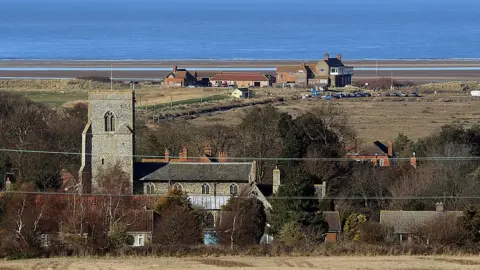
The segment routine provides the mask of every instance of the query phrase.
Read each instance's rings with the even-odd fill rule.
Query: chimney
[[[209,157],[213,156],[212,155],[212,149],[210,145],[206,145],[204,149],[204,154]]]
[[[436,212],[444,212],[444,204],[440,202],[436,203]]]
[[[184,158],[184,159],[188,159],[188,151],[187,147],[184,147],[182,150]]]
[[[388,154],[389,158],[392,158],[393,156],[393,144],[391,140],[389,140],[388,143]]]
[[[228,156],[226,152],[219,152],[218,157],[218,159],[217,157],[219,163],[223,163],[228,162]]]
[[[281,184],[281,173],[277,166],[273,171],[273,194],[275,194],[277,193],[279,188]]]
[[[329,55],[330,54],[326,53],[324,55],[324,60],[328,60],[329,59]]]
[[[410,159],[410,166],[412,166],[412,167],[416,168],[416,156],[414,151],[412,154],[412,157]]]
[[[322,199],[326,197],[326,181],[323,181],[322,184],[322,195],[321,193],[322,198],[321,196]]]
[[[337,59],[341,61],[342,59],[342,54],[337,54]]]
[[[166,150],[165,148],[164,157],[165,162],[169,162],[169,154],[170,154],[167,148]]]
[[[177,68],[178,70],[177,65],[174,65],[173,67],[173,71],[174,73],[177,72]]]

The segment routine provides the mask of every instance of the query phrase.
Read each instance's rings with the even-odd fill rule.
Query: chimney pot
[[[337,54],[337,59],[341,61],[342,59],[342,54]]]
[[[169,149],[165,149],[164,156],[165,161],[168,162],[169,160],[169,154],[170,154],[168,150]]]
[[[324,54],[324,59],[327,60],[329,59],[329,54],[327,53]]]
[[[440,202],[439,202],[437,203],[436,204],[436,211],[439,212],[444,212],[444,204]]]
[[[174,64],[173,68],[173,72],[177,72],[178,69],[176,64],[175,66]]]

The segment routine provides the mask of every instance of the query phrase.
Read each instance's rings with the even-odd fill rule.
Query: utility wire
[[[297,158],[275,157],[235,157],[227,156],[228,160],[238,160],[249,161],[253,160],[272,161],[286,160],[299,161],[352,161],[366,159],[361,156],[357,158],[354,154],[350,157],[339,158],[317,157]],[[0,152],[7,152],[30,153],[47,154],[70,155],[82,155],[82,152],[73,152],[51,151],[40,150],[18,149],[8,149],[2,148]],[[480,156],[468,156],[464,157],[460,156],[453,157],[438,156],[434,157],[415,157],[417,161],[420,160],[447,161],[469,161],[480,160]],[[116,155],[119,157],[135,157],[146,158],[159,159],[163,159],[167,156],[156,155]],[[402,160],[409,161],[412,157],[407,157],[403,158],[402,157],[398,158],[391,158],[394,160]],[[205,158],[204,156],[189,156],[188,159],[200,159]],[[99,154],[85,153],[85,155],[90,156],[102,156]],[[181,158],[178,156],[173,156],[169,155],[168,158]],[[381,159],[385,156],[379,155],[378,158]]]
[[[385,196],[328,196],[321,198],[317,196],[269,196],[265,198],[268,200],[286,200],[290,199],[299,200],[326,199],[324,200],[363,200],[367,199],[372,200],[429,200],[460,199],[480,199],[480,195],[474,196],[451,196],[402,196],[401,197]],[[157,197],[168,198],[197,197],[233,197],[230,195],[179,195],[157,194],[118,194],[96,193],[87,194],[55,192],[21,191],[1,191],[0,195],[16,194],[35,195],[50,195],[67,196],[90,197],[126,197],[153,198]],[[245,199],[253,198],[250,196],[233,196],[234,198]]]

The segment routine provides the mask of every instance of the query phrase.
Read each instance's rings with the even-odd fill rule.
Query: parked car
[[[408,93],[402,92],[400,94],[401,97],[407,97],[410,95]]]
[[[391,96],[390,92],[388,92],[384,95],[387,96],[389,96],[387,97]]]

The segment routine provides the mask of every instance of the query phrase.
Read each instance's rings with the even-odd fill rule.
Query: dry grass
[[[480,258],[476,256],[467,257],[435,256],[418,257],[414,256],[356,256],[334,257],[240,257],[227,256],[211,258],[212,257],[168,258],[141,257],[129,258],[63,258],[8,261],[2,262],[0,269],[91,269],[185,269],[248,269],[478,269]]]
[[[367,143],[377,139],[383,140],[392,139],[402,132],[406,134],[412,139],[416,139],[427,136],[436,131],[443,125],[454,123],[462,124],[469,126],[480,123],[480,100],[467,97],[458,97],[444,98],[429,96],[422,98],[375,98],[351,100],[345,100],[325,101],[317,99],[311,100],[296,100],[277,105],[280,111],[289,113],[295,116],[311,111],[313,108],[328,104],[333,104],[340,107],[349,117],[350,122],[355,128],[360,139]],[[239,108],[233,110],[205,115],[192,120],[192,123],[203,125],[220,124],[231,125],[239,123],[246,109]]]

